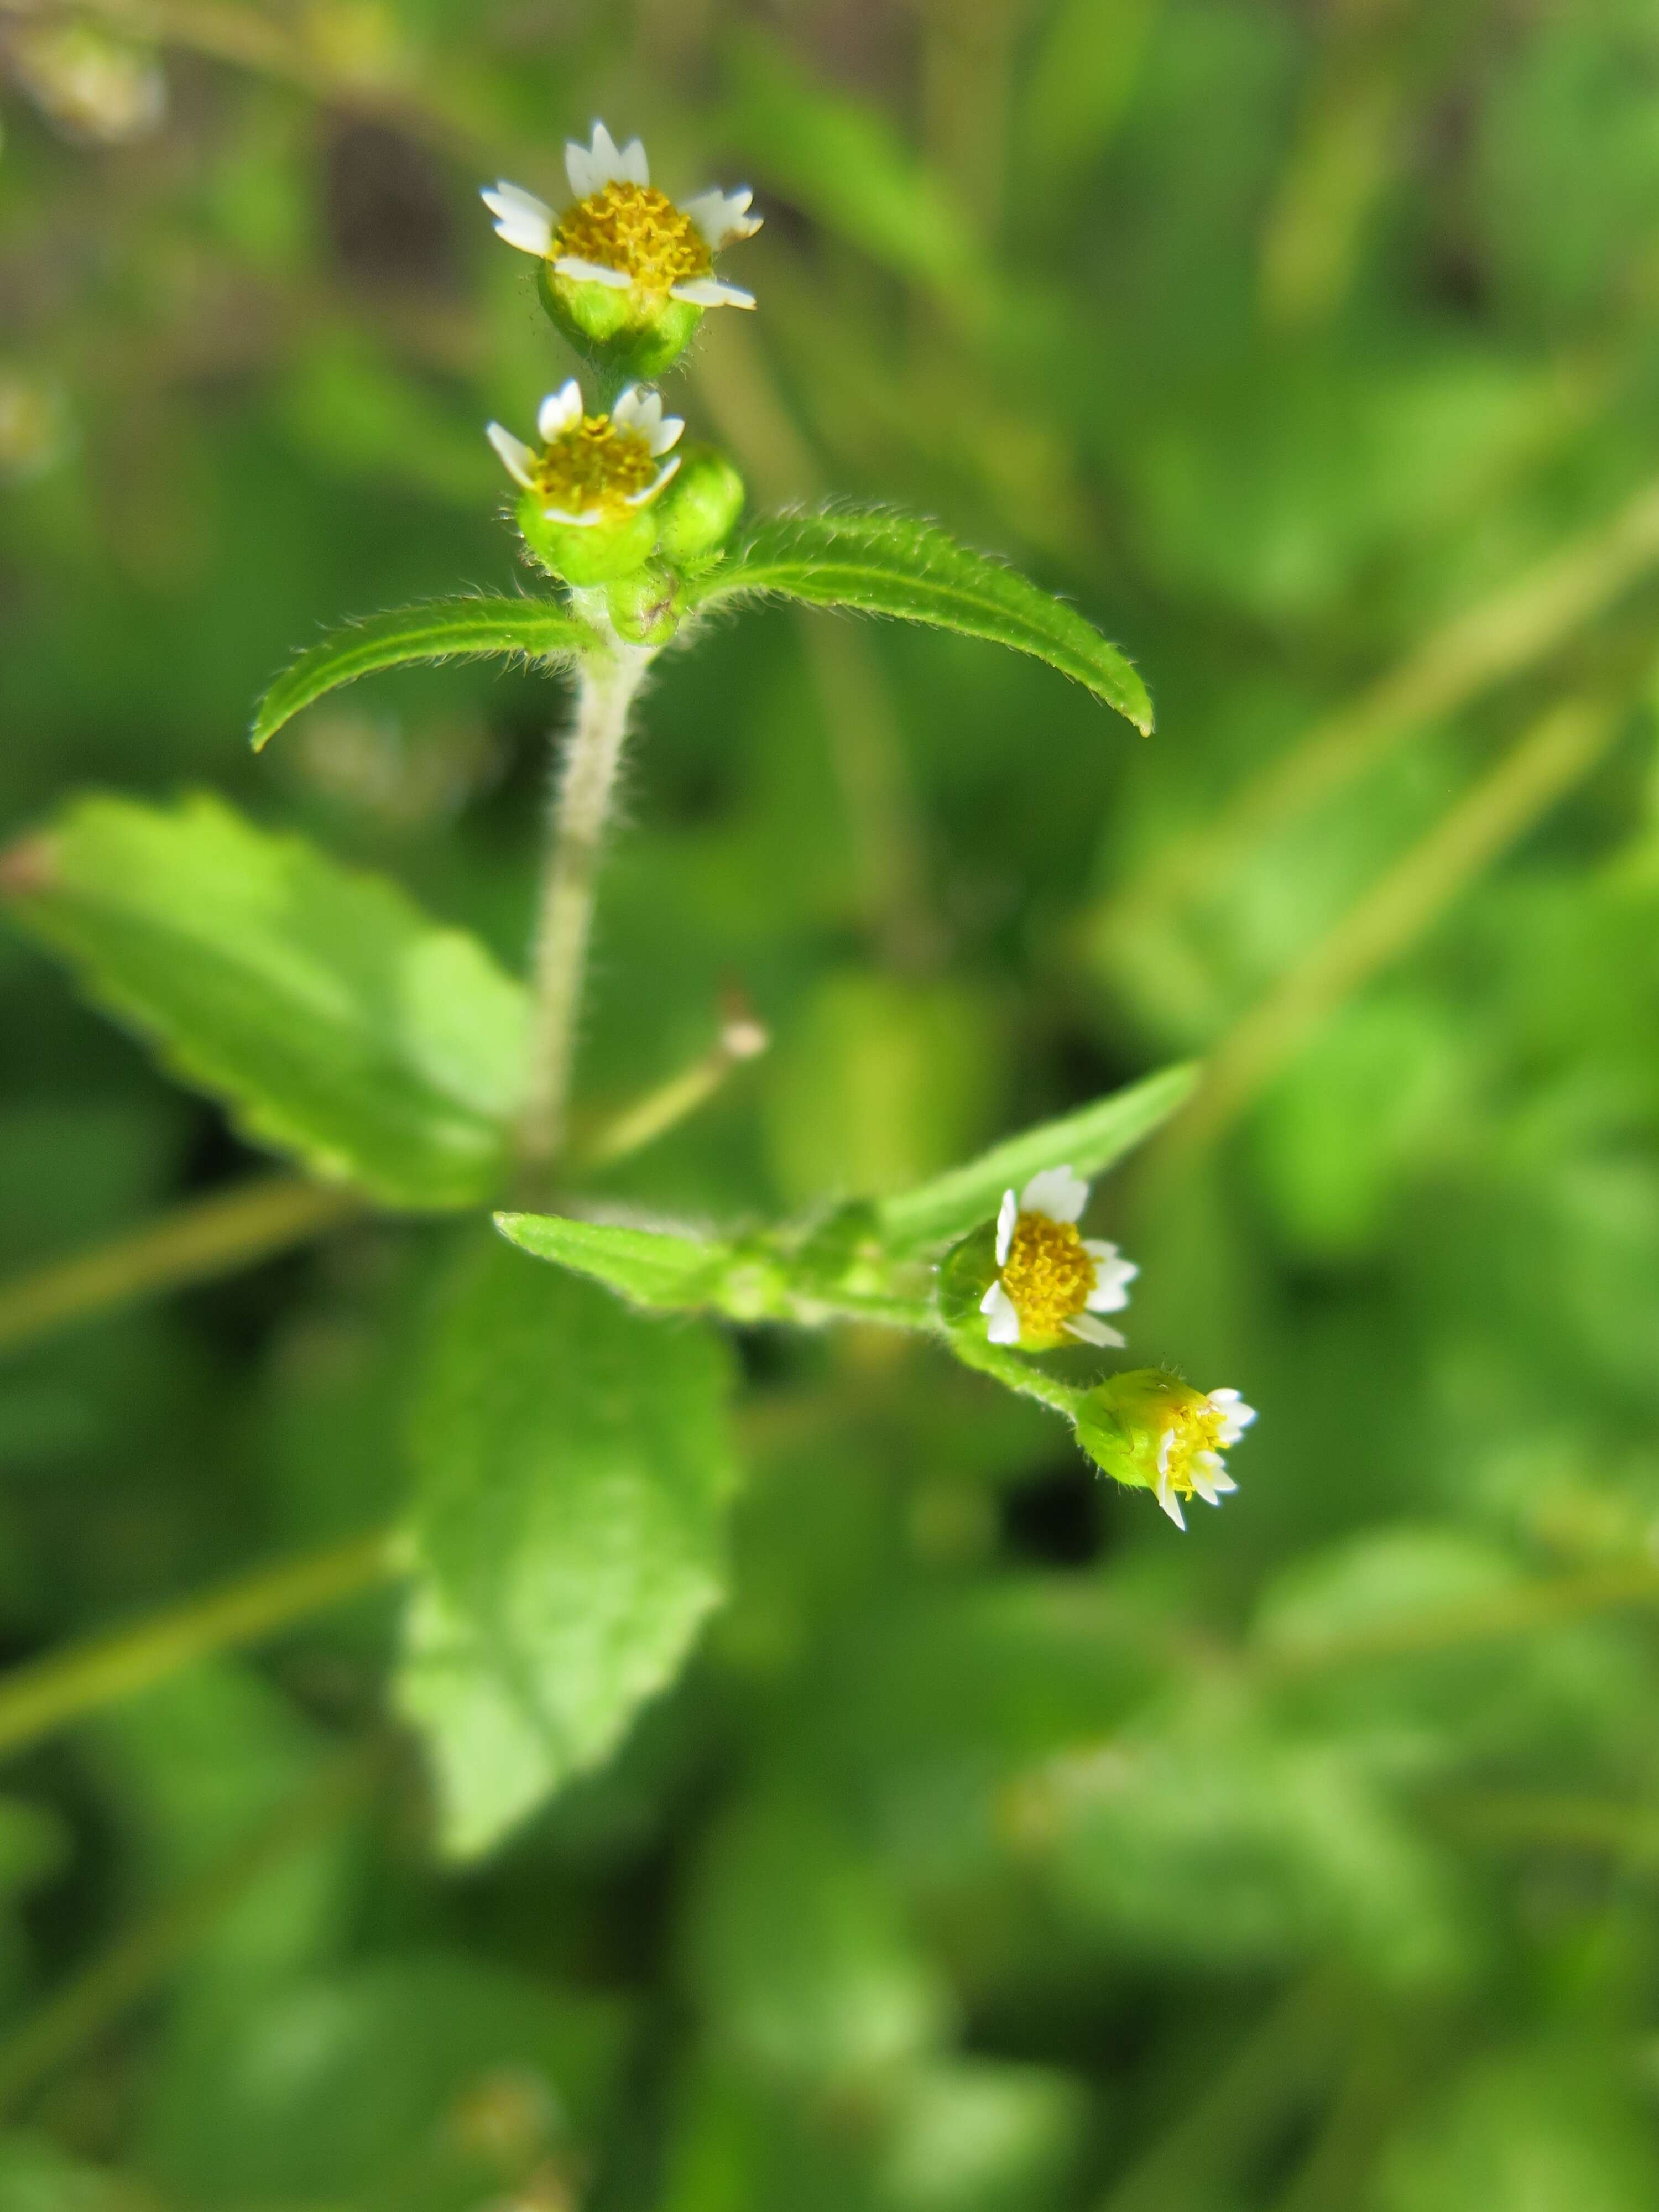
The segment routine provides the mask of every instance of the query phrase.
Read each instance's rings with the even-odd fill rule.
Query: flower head
[[[1185,1526],[1180,1500],[1197,1496],[1212,1506],[1237,1488],[1223,1458],[1256,1417],[1236,1389],[1224,1388],[1203,1394],[1163,1370],[1146,1369],[1114,1376],[1089,1393],[1078,1415],[1078,1440],[1103,1469],[1121,1481],[1152,1489],[1161,1508],[1179,1528]]]
[[[991,1343],[1042,1349],[1073,1339],[1103,1346],[1121,1346],[1125,1339],[1094,1316],[1121,1310],[1128,1303],[1127,1285],[1139,1273],[1112,1243],[1083,1238],[1076,1225],[1088,1200],[1089,1186],[1064,1166],[1035,1175],[1018,1200],[1012,1188],[1005,1194],[997,1224],[995,1251],[998,1273],[980,1303]]]
[[[680,465],[677,457],[664,461],[684,428],[680,418],[664,416],[659,395],[636,385],[623,392],[608,415],[586,416],[580,385],[573,379],[542,402],[537,422],[544,448],[539,455],[496,422],[488,425],[487,435],[511,476],[537,501],[543,520],[581,528],[625,520],[629,513],[653,501]]]
[[[712,188],[678,205],[651,183],[645,149],[637,137],[619,149],[603,124],[595,123],[590,144],[568,143],[565,165],[574,200],[559,216],[541,199],[504,180],[482,194],[502,240],[542,261],[549,309],[577,343],[622,347],[646,374],[661,368],[684,348],[704,309],[718,306],[754,307],[754,296],[714,275],[714,257],[726,246],[754,234],[762,221],[750,214],[750,190]]]

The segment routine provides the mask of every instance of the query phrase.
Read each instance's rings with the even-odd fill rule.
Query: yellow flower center
[[[666,296],[673,284],[710,274],[713,264],[708,246],[690,217],[656,187],[615,180],[566,210],[553,239],[552,257],[572,256],[628,275],[640,289]]]
[[[534,466],[536,489],[544,504],[568,515],[599,512],[618,520],[628,511],[629,498],[647,489],[655,478],[659,465],[645,438],[633,429],[617,428],[608,415],[586,418],[560,434],[546,448]]]
[[[1076,1226],[1036,1213],[1019,1213],[1001,1275],[1003,1287],[1019,1316],[1022,1336],[1036,1339],[1060,1335],[1066,1321],[1083,1312],[1095,1283],[1095,1265]]]
[[[1187,1402],[1170,1405],[1163,1433],[1173,1433],[1167,1462],[1169,1486],[1182,1498],[1194,1495],[1192,1468],[1196,1456],[1203,1451],[1223,1452],[1218,1440],[1225,1419],[1201,1395],[1194,1392]],[[1157,1440],[1157,1448],[1161,1449],[1162,1435]]]

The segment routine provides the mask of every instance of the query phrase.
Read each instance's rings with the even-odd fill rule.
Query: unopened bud
[[[716,551],[724,544],[737,522],[746,497],[746,487],[738,471],[726,457],[713,447],[699,446],[686,451],[679,472],[659,501],[659,549],[662,558],[678,566],[690,565]]]
[[[684,586],[681,578],[653,560],[610,585],[606,596],[611,619],[619,636],[629,643],[659,647],[673,637],[684,610]]]

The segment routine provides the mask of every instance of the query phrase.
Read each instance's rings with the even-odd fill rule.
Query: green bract
[[[704,312],[697,306],[671,298],[572,279],[556,274],[544,263],[538,271],[538,290],[547,313],[564,337],[605,374],[620,380],[657,376],[678,361],[695,335]]]
[[[550,520],[538,496],[527,492],[516,502],[515,520],[526,546],[540,565],[556,579],[580,587],[599,585],[630,574],[649,560],[657,541],[658,520],[653,507],[642,507],[619,516],[582,525]]]

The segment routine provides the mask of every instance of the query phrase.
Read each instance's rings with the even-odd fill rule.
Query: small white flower
[[[1039,1347],[1068,1337],[1099,1346],[1122,1346],[1123,1337],[1094,1316],[1122,1310],[1128,1302],[1127,1285],[1139,1273],[1112,1243],[1081,1237],[1075,1226],[1087,1203],[1090,1187],[1066,1166],[1041,1171],[1030,1179],[1022,1195],[1007,1190],[998,1216],[995,1250],[998,1274],[981,1301],[991,1343],[1012,1346],[1024,1341]]]
[[[617,520],[620,513],[647,504],[658,495],[679,467],[678,455],[652,466],[672,451],[685,427],[680,418],[664,416],[660,395],[648,387],[630,385],[620,396],[608,416],[586,416],[580,385],[574,378],[541,403],[537,424],[544,447],[540,455],[498,422],[489,423],[485,434],[511,476],[521,487],[540,498],[545,520],[584,527]]]
[[[500,235],[507,243],[550,263],[554,274],[567,280],[671,298],[704,308],[724,306],[753,308],[753,295],[714,275],[714,255],[759,230],[762,219],[750,214],[752,194],[747,186],[727,191],[714,187],[678,206],[651,184],[646,151],[637,137],[619,149],[603,124],[595,122],[590,145],[568,143],[564,159],[574,204],[557,218],[545,202],[503,179],[482,193]]]

